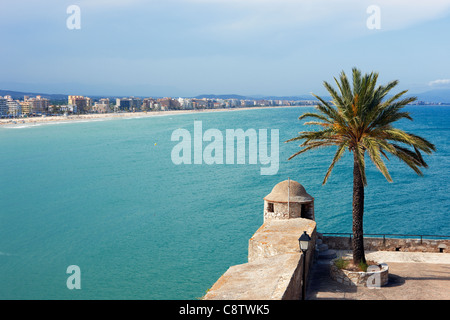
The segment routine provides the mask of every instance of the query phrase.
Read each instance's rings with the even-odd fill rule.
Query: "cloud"
[[[348,25],[354,27],[360,25],[365,28],[365,21],[368,17],[366,10],[370,5],[376,5],[380,8],[382,29],[386,31],[405,28],[419,23],[444,17],[450,13],[450,0],[380,0],[376,1],[370,0],[344,0],[338,1],[320,0],[202,0],[171,0],[182,3],[202,7],[214,6],[246,13],[240,17],[244,21],[233,21],[229,27],[233,29],[239,28],[243,30],[268,25],[272,27],[283,26],[301,26],[316,21],[324,24],[331,23],[337,28]]]
[[[383,29],[383,21],[385,27],[389,29],[400,29],[428,21],[442,18],[448,15],[450,11],[450,1],[446,0],[430,0],[426,1],[420,0],[379,0],[377,3],[381,10],[382,27]]]
[[[134,6],[139,7],[143,5],[145,1],[141,0],[98,0],[94,1],[90,0],[81,0],[79,6],[81,7],[85,7],[90,8],[88,7],[107,9],[111,8],[132,7]]]
[[[377,32],[387,32],[397,30],[403,30],[450,15],[450,0],[376,0],[342,0],[338,1],[322,0],[166,0],[170,3],[177,3],[177,7],[192,10],[191,16],[196,16],[195,21],[205,21],[195,29],[192,33],[227,43],[240,43],[244,45],[248,38],[262,43],[266,39],[270,39],[272,46],[283,45],[287,40],[314,44],[346,41],[374,34],[373,30],[368,30],[367,21],[371,15],[366,9],[372,5],[377,5],[380,10],[380,28]]]
[[[436,79],[438,80],[431,81],[429,82],[429,86],[435,86],[446,85],[450,85],[450,79]]]
[[[29,22],[30,18],[47,20],[65,14],[65,9],[68,5],[75,4],[79,5],[83,13],[108,14],[126,9],[138,12],[149,12],[149,20],[161,15],[170,19],[173,15],[183,18],[183,12],[199,21],[209,20],[213,16],[216,23],[205,26],[215,32],[243,32],[247,35],[273,30],[277,32],[288,32],[293,29],[311,32],[318,28],[328,28],[337,32],[348,32],[358,35],[366,30],[366,20],[369,16],[366,10],[370,5],[376,5],[380,7],[381,19],[381,30],[386,31],[404,28],[424,22],[447,16],[450,12],[450,0],[444,0],[342,0],[338,1],[326,0],[154,0],[80,0],[76,1],[60,0],[56,6],[53,0],[44,0],[37,2],[33,0],[7,2],[0,11],[0,23],[4,25],[4,21]],[[122,16],[123,21],[127,21],[129,12],[125,11]]]

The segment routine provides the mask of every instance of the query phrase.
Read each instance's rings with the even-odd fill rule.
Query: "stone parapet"
[[[309,267],[313,259],[316,235],[316,223],[310,219],[297,218],[285,220],[270,220],[264,223],[255,233],[249,241],[248,263],[232,266],[220,277],[203,298],[205,300],[291,300],[300,299],[302,294],[303,262],[304,257],[299,248],[298,239],[305,230],[312,238],[306,259],[306,275],[308,275]]]
[[[413,252],[439,252],[443,253],[448,252],[450,245],[450,240],[411,239],[399,238],[382,238],[364,237],[364,248],[368,251],[390,251]],[[352,248],[350,237],[334,236],[323,236],[323,241],[327,244],[330,249],[345,250],[351,250]]]
[[[275,219],[266,221],[255,233],[250,239],[249,242],[248,261],[250,262],[254,260],[288,252],[299,252],[299,246],[298,239],[305,230],[312,240],[309,248],[314,248],[316,235],[315,236],[316,223],[312,220],[300,218],[294,218],[296,219],[280,220]]]
[[[291,296],[299,298],[301,294],[298,283],[302,269],[299,269],[299,262],[301,259],[301,253],[286,253],[247,263],[230,267],[219,279],[208,292],[205,296],[203,300],[280,300],[288,298]]]

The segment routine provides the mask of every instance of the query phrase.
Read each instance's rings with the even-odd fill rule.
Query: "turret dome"
[[[291,203],[301,203],[313,201],[313,197],[307,193],[304,187],[299,183],[293,180],[285,180],[275,185],[271,192],[263,199],[271,202],[276,202],[287,203],[288,201]],[[289,196],[287,195],[289,191]]]

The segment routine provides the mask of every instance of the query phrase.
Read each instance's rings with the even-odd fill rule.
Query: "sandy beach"
[[[62,116],[48,116],[24,118],[4,119],[0,119],[0,126],[17,126],[26,124],[27,125],[36,125],[48,123],[55,123],[73,121],[91,121],[108,119],[119,118],[133,118],[150,117],[196,113],[213,112],[227,112],[243,110],[251,110],[273,108],[281,108],[292,107],[290,106],[268,106],[264,107],[259,107],[228,108],[212,109],[182,110],[159,111],[139,112],[107,113],[99,114],[86,114]],[[291,106],[294,107],[303,107],[301,106]]]

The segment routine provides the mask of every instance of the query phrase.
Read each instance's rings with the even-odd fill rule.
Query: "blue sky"
[[[283,95],[324,94],[323,81],[330,81],[343,70],[349,73],[354,65],[364,72],[379,71],[381,82],[399,79],[399,89],[409,89],[412,94],[440,88],[450,88],[450,0],[388,0],[376,1],[354,0],[328,1],[316,0],[98,0],[67,1],[63,0],[19,1],[3,0],[0,5],[0,89],[24,91],[89,95],[146,96],[193,96],[201,94]],[[66,11],[71,4],[80,7],[81,30],[67,29],[66,22],[70,15]],[[369,29],[365,23],[372,15],[366,11],[371,4],[380,8],[380,29]]]

